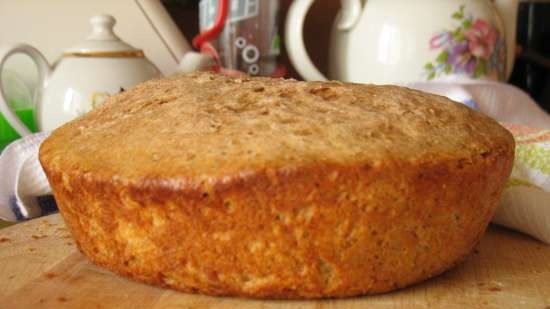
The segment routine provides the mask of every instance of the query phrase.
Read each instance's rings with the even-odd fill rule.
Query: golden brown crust
[[[304,105],[287,111],[297,114],[298,125],[290,128],[277,123],[278,132],[269,141],[253,138],[214,154],[200,153],[205,160],[184,159],[190,152],[205,149],[194,145],[202,137],[207,145],[220,140],[219,136],[183,134],[178,126],[170,128],[183,144],[188,142],[194,147],[182,149],[175,147],[175,140],[164,141],[171,146],[160,152],[156,165],[146,161],[151,150],[121,146],[114,142],[132,144],[141,138],[141,131],[135,135],[123,133],[124,139],[100,128],[121,128],[131,123],[121,118],[120,125],[106,118],[109,112],[117,113],[124,103],[142,106],[126,99],[152,92],[151,97],[176,82],[185,90],[199,86],[194,80],[231,82],[222,77],[199,73],[142,85],[94,112],[56,131],[41,147],[40,159],[51,184],[61,212],[80,249],[95,262],[116,272],[141,281],[187,291],[218,295],[287,298],[341,297],[388,291],[432,277],[460,261],[478,241],[492,216],[505,181],[511,170],[514,146],[511,136],[493,121],[438,97],[399,88],[337,84],[304,83],[253,79],[253,83],[266,84],[264,91],[276,91],[283,83],[286,90],[321,86],[324,98],[311,109],[323,104],[336,109],[330,94],[334,86],[345,95],[337,107],[347,112],[346,104],[361,106],[347,123],[313,117],[341,135],[331,135],[330,130],[311,126]],[[400,115],[412,123],[383,124],[407,108],[410,94],[414,100],[418,119]],[[298,128],[313,131],[302,141],[293,138],[284,146],[278,135]],[[243,123],[229,124],[225,114],[217,118],[228,128],[217,133],[229,139],[239,135],[234,129]],[[373,93],[395,101],[377,109],[377,119],[371,121],[368,109],[386,99],[372,97]],[[115,151],[109,159],[100,153],[97,136],[107,137],[109,147]],[[157,133],[156,124],[143,123],[150,129],[151,144],[160,143],[166,135]],[[255,155],[236,156],[237,152],[247,148],[254,142]],[[361,128],[371,133],[350,142],[348,133],[359,134]],[[258,126],[254,132],[266,139],[269,130]],[[325,148],[316,139],[328,140],[336,150]],[[186,97],[187,102],[200,99],[200,91]],[[201,125],[201,120],[185,117],[181,120]],[[437,101],[437,116],[427,117]],[[83,133],[78,127],[90,128],[94,134]],[[437,130],[422,125],[422,121],[431,122]],[[368,131],[370,125],[381,126],[379,131]],[[276,150],[269,142],[285,148],[285,152]],[[136,155],[135,162],[122,163]],[[176,161],[172,166],[164,155]],[[321,149],[331,152],[314,155]],[[300,93],[293,103],[300,104]],[[136,117],[147,112],[147,106]],[[367,119],[367,125],[357,122]],[[92,153],[77,153],[86,149]]]
[[[267,166],[283,168],[305,166],[321,162],[344,164],[368,163],[374,165],[393,160],[412,162],[430,160],[430,156],[445,158],[469,157],[489,150],[510,145],[512,136],[496,122],[462,105],[442,97],[400,87],[348,84],[336,82],[301,82],[290,80],[262,78],[232,79],[224,76],[205,73],[195,73],[146,82],[107,100],[105,104],[82,117],[54,131],[51,137],[42,146],[42,158],[57,169],[74,171],[79,174],[93,171],[93,176],[137,183],[160,177],[172,181],[166,185],[183,188],[248,172],[252,173]]]

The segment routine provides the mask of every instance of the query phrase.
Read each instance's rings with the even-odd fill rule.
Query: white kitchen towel
[[[468,80],[457,82],[444,81],[438,82],[419,82],[404,84],[404,86],[440,95],[446,96],[456,101],[461,102],[486,114],[500,122],[518,124],[534,128],[546,129],[550,129],[550,115],[537,105],[537,104],[529,95],[518,88],[508,84],[490,81],[479,81],[473,82]]]
[[[49,213],[55,210],[55,204],[51,195],[51,190],[48,182],[38,160],[38,148],[40,144],[48,135],[48,133],[37,133],[26,137],[12,143],[5,148],[0,155],[0,218],[9,221],[18,221],[36,217]]]
[[[503,193],[499,207],[495,216],[493,222],[527,233],[550,244],[550,130],[534,129],[518,125],[505,124],[506,128],[513,134],[516,142],[516,147],[514,167],[510,178]]]

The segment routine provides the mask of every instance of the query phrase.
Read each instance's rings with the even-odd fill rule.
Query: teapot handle
[[[38,50],[31,46],[26,44],[18,43],[0,47],[0,77],[2,74],[6,61],[14,54],[22,53],[29,56],[33,60],[37,67],[39,76],[38,84],[39,92],[44,85],[51,71],[50,66],[45,58]],[[28,135],[32,133],[16,115],[7,104],[7,100],[4,89],[0,85],[0,111],[8,123],[17,131],[19,135],[24,136]]]
[[[285,41],[288,54],[291,61],[295,68],[302,77],[307,80],[328,80],[317,68],[309,56],[305,47],[303,36],[303,28],[305,18],[314,0],[294,0],[290,6],[288,12],[285,31]],[[342,8],[338,15],[334,26],[340,31],[346,31],[352,29],[358,20],[362,9],[361,0],[341,0]]]

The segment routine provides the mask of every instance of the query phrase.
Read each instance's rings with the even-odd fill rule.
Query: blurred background
[[[517,29],[517,45],[516,60],[513,73],[509,82],[530,94],[541,107],[550,112],[550,2],[533,0],[521,2],[518,13]],[[329,34],[335,17],[340,8],[340,2],[332,0],[317,0],[313,5],[305,21],[304,30],[304,36],[305,44],[313,61],[317,64],[320,70],[326,74],[328,70]],[[199,30],[198,1],[194,0],[163,0],[163,3],[179,27],[188,38],[193,37]],[[283,46],[281,50],[280,62],[284,64],[288,70],[287,76],[292,78],[301,79],[291,63]],[[292,0],[281,0],[281,13],[279,17],[279,25],[285,25],[286,14]],[[284,28],[281,26],[279,30],[282,36],[285,37]]]
[[[0,42],[3,67],[0,73],[5,104],[0,105],[0,150],[13,141],[32,132],[52,130],[92,109],[108,97],[145,80],[161,75],[207,69],[235,75],[245,74],[312,80],[332,79],[364,83],[399,84],[447,96],[456,101],[469,104],[499,121],[544,128],[550,127],[549,116],[541,110],[550,111],[550,0],[529,0],[379,1],[347,1],[347,8],[338,0],[315,0],[310,10],[304,9],[310,1],[298,0],[119,0],[72,1],[68,0],[0,0]],[[46,82],[41,79],[36,64],[41,61],[50,73]],[[12,50],[14,41],[28,44],[22,49]],[[124,53],[115,57],[98,56],[97,52],[116,55],[122,49]],[[107,41],[88,39],[94,33]],[[285,34],[285,28],[296,30]],[[124,57],[137,53],[140,57]]]

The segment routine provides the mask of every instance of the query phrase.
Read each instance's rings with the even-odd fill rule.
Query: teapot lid
[[[113,31],[116,20],[113,16],[105,14],[93,16],[90,20],[90,23],[92,27],[92,32],[85,41],[64,52],[64,56],[83,57],[144,57],[143,51],[135,48],[121,40]]]

